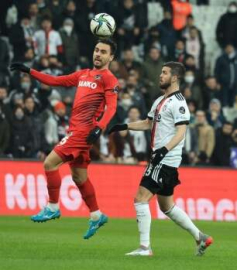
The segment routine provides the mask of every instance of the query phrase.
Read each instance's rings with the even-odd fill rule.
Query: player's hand
[[[113,132],[127,130],[128,129],[128,125],[126,124],[119,124],[114,126],[109,130],[108,134],[111,134]]]
[[[151,157],[151,162],[155,164],[159,164],[168,152],[167,148],[165,147],[161,147],[163,148],[160,148],[152,152]]]
[[[12,63],[10,66],[10,70],[13,71],[17,71],[15,70],[27,73],[30,73],[30,68],[23,64],[19,62],[14,62],[16,63]]]
[[[91,130],[86,140],[87,144],[91,144],[95,143],[100,136],[102,131],[102,129],[98,127],[95,127],[95,128]]]

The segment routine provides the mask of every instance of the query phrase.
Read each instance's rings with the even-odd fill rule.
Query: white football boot
[[[146,248],[148,247],[140,246],[139,248],[131,252],[124,254],[127,256],[152,256],[153,254],[153,253],[150,247]]]

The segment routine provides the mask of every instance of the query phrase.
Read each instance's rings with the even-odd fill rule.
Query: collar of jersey
[[[179,90],[176,91],[170,94],[165,98],[167,98],[171,97],[171,96],[182,92]]]

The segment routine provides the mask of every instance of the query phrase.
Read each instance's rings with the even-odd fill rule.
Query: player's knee
[[[82,175],[78,174],[72,174],[72,178],[75,183],[81,185],[88,179]]]
[[[147,197],[142,195],[143,194],[137,194],[135,198],[134,199],[134,203],[144,203],[148,202],[148,201]]]
[[[46,160],[44,162],[44,169],[47,171],[57,169],[57,165],[56,167],[55,164],[52,164],[54,163],[50,160],[46,158]]]
[[[169,206],[171,205],[165,205],[159,204],[159,207],[161,211],[165,214],[169,211],[171,207]]]

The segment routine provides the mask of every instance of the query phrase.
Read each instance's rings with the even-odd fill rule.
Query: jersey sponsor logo
[[[78,86],[92,88],[90,89],[95,89],[97,87],[97,83],[88,81],[79,81],[79,82]]]
[[[179,111],[181,114],[185,114],[185,109],[182,105],[179,109]]]

